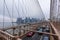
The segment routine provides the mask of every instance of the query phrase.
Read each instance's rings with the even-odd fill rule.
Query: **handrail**
[[[0,29],[0,33],[5,39],[9,40],[7,38],[10,38],[9,37],[13,39],[14,39],[14,38],[18,40],[22,40],[19,38],[17,38],[14,36],[10,34],[8,34],[8,33],[1,30]],[[6,39],[6,35],[7,37]],[[4,37],[4,35],[5,35],[5,36]]]
[[[60,38],[59,34],[57,30],[54,26],[53,23],[50,22],[51,26],[55,32],[55,34],[59,35],[58,36],[58,40],[60,40]]]
[[[0,29],[0,33],[4,34],[11,37],[15,37],[13,36],[10,34],[8,34],[8,33],[1,30]]]
[[[34,31],[33,32],[41,33],[39,34],[44,34],[52,36],[59,36],[56,34],[44,32],[40,32]]]
[[[31,23],[23,24],[16,26],[9,27],[7,28],[3,28],[5,29],[1,28],[0,30],[5,30],[3,31],[7,30],[20,27],[21,26],[28,26],[36,24],[36,25],[41,23],[43,22],[39,22],[35,23]]]

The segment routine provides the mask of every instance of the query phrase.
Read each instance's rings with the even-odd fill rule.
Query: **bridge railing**
[[[52,22],[50,22],[52,33],[56,34],[58,36],[54,36],[54,39],[56,40],[60,40],[60,38],[58,37],[60,37],[58,32],[56,28],[54,26]]]
[[[50,40],[59,40],[59,38],[55,28],[54,28],[53,24],[49,23],[48,24],[46,23],[39,23],[35,24],[24,25],[13,27],[4,29],[3,32],[1,32],[2,33],[4,33],[6,36],[7,34],[6,32],[5,34],[4,31],[7,31],[8,29],[8,33],[10,29],[14,30],[13,31],[12,35],[14,36],[12,38],[10,33],[9,35],[11,36],[7,37],[13,39],[21,38],[27,35],[25,35],[25,34],[31,31],[39,33],[50,35]],[[36,29],[38,27],[42,25],[49,25],[50,27],[50,33],[44,32],[37,32]],[[15,34],[15,32],[18,28],[18,33],[16,32],[18,34]]]
[[[38,25],[32,24],[34,25],[30,24],[22,24],[24,25],[20,25],[7,28],[1,29],[2,30],[7,32],[13,35],[14,36],[22,36],[22,35],[27,33],[28,32],[30,31],[28,30],[35,30],[37,26]]]

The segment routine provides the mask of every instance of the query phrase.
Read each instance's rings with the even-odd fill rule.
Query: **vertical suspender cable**
[[[12,21],[10,13],[6,3],[6,0],[4,3],[8,13],[10,18],[12,24]]]
[[[18,17],[20,17],[20,15],[17,7],[15,3],[15,7],[18,14]]]
[[[29,7],[28,5],[26,9],[27,10],[28,18],[29,16]],[[30,5],[29,2],[28,4]],[[26,5],[27,5],[27,4],[26,3]]]
[[[11,16],[6,3],[5,1],[5,5],[8,12],[10,19],[11,17]]]
[[[14,4],[14,0],[12,0],[12,27],[13,25],[13,16]]]
[[[21,27],[18,27],[18,36],[22,35],[21,34]],[[20,19],[19,10],[19,0],[18,1],[18,13]]]
[[[22,5],[20,1],[20,5],[22,13],[24,14],[24,10]],[[22,16],[24,16],[23,14]]]
[[[5,9],[5,0],[3,0],[3,30],[4,28],[4,21]]]
[[[19,0],[18,1],[18,13],[20,19],[19,8]]]
[[[25,12],[27,13],[26,6],[24,3],[24,1],[22,0],[22,2],[25,8]],[[25,16],[26,18],[26,13]]]
[[[22,2],[24,13],[25,14],[25,9],[24,11],[25,8],[23,0],[22,1]],[[24,15],[24,19],[26,16],[26,15]],[[25,24],[25,19],[24,22]],[[23,11],[22,10],[22,12],[23,12]]]
[[[24,2],[21,3],[20,1],[21,10],[23,14],[24,14],[24,8],[22,7],[25,7],[21,4]],[[24,16],[23,18],[26,16],[24,15],[21,15]]]

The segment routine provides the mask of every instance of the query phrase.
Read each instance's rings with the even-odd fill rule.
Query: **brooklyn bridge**
[[[0,0],[0,11],[1,15],[3,15],[1,18],[3,19],[0,19],[0,40],[60,40],[60,12],[59,5],[57,0],[50,0],[50,5],[49,3],[50,7],[50,13],[49,11],[50,15],[48,20],[45,19],[47,18],[44,13],[40,4],[39,0]]]

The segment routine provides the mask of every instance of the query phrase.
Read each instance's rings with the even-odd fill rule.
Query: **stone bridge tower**
[[[59,21],[60,19],[60,0],[51,0],[50,3],[51,1],[50,8],[50,20],[53,21]]]

